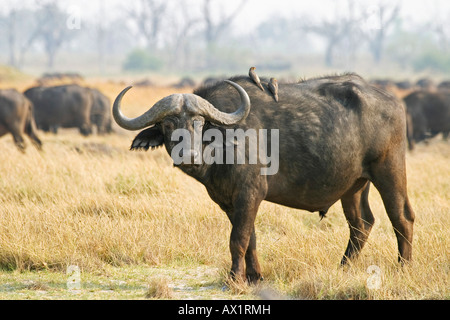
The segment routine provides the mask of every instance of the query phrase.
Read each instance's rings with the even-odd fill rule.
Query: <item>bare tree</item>
[[[222,15],[216,21],[213,17],[212,10],[211,11],[212,1],[210,0],[204,0],[203,7],[203,18],[205,25],[205,40],[208,46],[215,43],[218,39],[223,33],[232,23],[247,2],[247,0],[242,0],[236,8],[229,14],[225,15],[222,9]]]
[[[393,25],[400,12],[400,7],[399,3],[385,2],[380,1],[378,5],[369,7],[369,10],[365,13],[367,14],[366,19],[372,21],[374,25],[370,26],[366,33],[366,38],[368,42],[371,53],[375,62],[378,63],[381,61],[383,53],[386,40],[386,36],[389,30]]]
[[[333,22],[329,21],[324,21],[319,25],[306,27],[306,31],[309,31],[315,33],[320,36],[326,40],[325,57],[325,62],[326,66],[333,66],[334,62],[335,51],[348,33],[348,27],[349,29],[348,21],[339,21],[337,20]]]
[[[47,66],[49,69],[53,69],[56,55],[64,43],[68,42],[75,34],[74,30],[68,29],[68,17],[67,13],[63,12],[58,5],[56,0],[43,2],[38,2],[39,7],[36,13],[37,20],[37,27],[34,32],[29,38],[31,42],[38,40],[42,43],[47,56]]]
[[[140,0],[133,8],[128,10],[129,17],[134,21],[138,29],[140,35],[144,37],[146,44],[149,48],[156,48],[158,43],[159,38],[163,21],[166,16],[167,5],[169,1],[167,0]]]
[[[173,16],[173,22],[171,25],[171,41],[172,39],[171,48],[171,61],[170,65],[177,70],[189,68],[191,63],[192,49],[192,43],[193,45],[192,36],[196,29],[197,31],[201,21],[199,17],[192,14],[185,0],[180,0],[176,2],[178,8],[174,13],[179,15]]]
[[[37,18],[36,9],[30,7],[31,1],[25,1],[19,2],[12,0],[1,3],[5,12],[0,18],[0,35],[7,41],[3,42],[6,44],[8,53],[8,64],[17,68],[21,68],[24,64],[26,54],[36,41],[40,30],[39,26],[39,22]]]
[[[9,57],[8,64],[14,67],[17,67],[16,49],[17,35],[17,10],[14,8],[12,8],[6,18],[5,21],[6,26],[8,43],[9,51]]]
[[[204,38],[206,43],[206,66],[207,68],[214,64],[213,59],[213,50],[218,40],[223,34],[231,25],[244,6],[247,2],[247,0],[241,0],[237,7],[230,13],[226,15],[224,10],[220,10],[221,13],[219,17],[217,18],[213,16],[212,7],[212,0],[204,0],[203,5]]]
[[[105,16],[103,16],[103,19],[97,19],[96,22],[97,23],[96,28],[96,36],[98,65],[100,73],[104,75],[105,69],[105,63],[106,41],[106,31]],[[100,0],[100,12],[98,13],[102,13],[106,12],[104,0]]]
[[[447,16],[442,18],[443,17],[436,17],[435,21],[430,21],[428,25],[424,27],[427,29],[425,30],[429,30],[432,32],[436,35],[438,44],[440,49],[444,52],[446,52],[450,51],[450,27],[448,21],[449,18],[450,20],[450,14],[447,13]]]
[[[8,50],[8,65],[15,67],[19,67],[18,50],[20,43],[21,33],[19,29],[24,29],[28,26],[22,26],[27,11],[23,8],[23,4],[19,4],[12,1],[5,1],[2,3],[3,9],[7,9],[6,10],[5,14],[0,17],[0,26],[2,30],[3,35],[6,39]]]
[[[343,16],[337,13],[331,18],[325,19],[318,23],[313,23],[306,21],[303,25],[303,30],[307,32],[311,32],[316,34],[324,39],[326,43],[325,54],[325,64],[330,67],[334,65],[334,58],[336,53],[335,51],[347,40],[349,49],[354,50],[354,40],[349,38],[355,34],[355,26],[359,24],[360,18],[354,14],[354,3],[352,0],[348,0],[348,10]]]

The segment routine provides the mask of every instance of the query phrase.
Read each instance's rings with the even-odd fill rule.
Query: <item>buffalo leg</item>
[[[256,251],[256,236],[254,227],[251,233],[245,253],[245,277],[250,283],[254,283],[261,279],[262,279],[260,267]],[[236,216],[233,211],[227,211],[227,215],[231,222],[233,227],[232,232],[230,239],[230,249],[232,256],[233,261],[233,265],[231,273],[232,278],[236,279],[238,277],[244,278],[244,273],[240,266],[243,262],[241,257],[243,249],[239,249],[243,247],[236,242],[240,242],[231,240],[235,238],[239,238],[238,231],[236,231],[235,226],[239,223],[235,220]],[[234,255],[232,251],[236,251]]]
[[[361,188],[355,192],[353,190],[344,195],[341,199],[342,206],[350,229],[350,238],[344,256],[341,261],[341,265],[347,264],[348,260],[356,257],[365,244],[374,223],[374,218],[369,206],[368,198],[370,183],[365,182],[362,188]]]
[[[80,134],[82,134],[84,136],[90,136],[88,135],[92,134],[92,130],[91,126],[87,124],[83,124],[83,125],[79,127]]]
[[[13,136],[14,142],[17,147],[21,152],[25,152],[26,146],[25,142],[23,138],[22,134],[15,130],[12,130],[11,133]]]
[[[42,142],[37,136],[34,132],[33,132],[29,134],[29,136],[33,144],[38,150],[42,150]]]
[[[250,282],[255,282],[261,279],[261,273],[259,263],[256,254],[256,238],[254,228],[254,224],[259,205],[262,199],[254,194],[250,195],[246,195],[242,194],[240,198],[235,202],[232,216],[230,218],[232,225],[232,230],[230,238],[230,249],[232,261],[231,273],[231,277],[236,280],[245,280],[247,277]],[[249,201],[248,199],[253,199],[253,201]]]
[[[0,137],[1,137],[6,134],[8,133],[8,131],[5,127],[0,124]]]
[[[42,143],[40,139],[37,136],[35,132],[36,131],[31,130],[27,130],[26,133],[28,135],[32,142],[35,147],[39,150],[43,149],[42,148]]]
[[[246,252],[245,256],[246,268],[246,276],[247,280],[251,283],[255,283],[260,280],[262,280],[261,270],[260,267],[257,256],[256,249],[256,237],[255,230],[254,228],[250,238],[249,245]]]
[[[387,213],[392,224],[397,238],[399,259],[401,263],[411,260],[412,252],[413,227],[415,215],[408,198],[407,193],[406,170],[405,161],[398,155],[387,157],[383,163],[378,163],[372,166],[373,177],[372,181],[380,193],[382,199]]]

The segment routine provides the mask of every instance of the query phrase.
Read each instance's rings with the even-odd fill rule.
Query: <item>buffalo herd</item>
[[[43,145],[37,135],[37,129],[47,132],[57,133],[58,128],[78,128],[81,134],[87,136],[93,133],[94,127],[98,134],[105,134],[112,133],[111,101],[108,97],[97,89],[85,87],[80,84],[70,84],[50,86],[38,81],[38,85],[28,89],[22,94],[14,89],[6,89],[0,90],[0,137],[8,133],[12,135],[16,146],[23,152],[26,145],[22,136],[25,134],[29,136],[33,144],[40,149]],[[444,139],[448,139],[450,132],[450,81],[446,81],[436,84],[428,78],[423,78],[413,83],[409,81],[396,81],[379,79],[370,81],[371,85],[389,92],[405,103],[407,115],[406,117],[407,127],[408,149],[413,150],[416,143],[423,142],[441,133]],[[222,81],[226,78],[207,78],[202,85],[207,86]],[[192,80],[189,85],[193,86]],[[47,79],[48,75],[42,77]]]
[[[35,146],[40,150],[42,146],[42,141],[38,138],[34,116],[33,118],[33,105],[30,100],[21,93],[14,89],[4,89],[0,91],[0,136],[1,136],[7,133],[11,133],[15,144],[20,151],[25,152],[26,144],[23,138],[24,134],[28,135]]]
[[[347,248],[341,260],[342,266],[357,257],[367,240],[375,220],[369,205],[369,189],[372,184],[379,192],[397,237],[398,259],[402,264],[411,260],[415,214],[407,195],[406,161],[406,148],[413,149],[415,143],[440,134],[446,139],[450,131],[450,91],[446,82],[434,88],[432,80],[424,79],[413,85],[407,82],[375,81],[371,83],[354,73],[316,78],[294,82],[277,81],[275,88],[273,78],[258,77],[253,66],[248,75],[210,82],[199,87],[189,94],[172,94],[158,101],[143,114],[135,118],[129,118],[121,112],[122,98],[132,87],[125,88],[116,98],[112,110],[114,120],[121,127],[128,130],[142,130],[131,143],[131,150],[148,150],[163,146],[174,161],[174,166],[204,185],[210,197],[227,214],[232,226],[229,244],[232,262],[230,274],[232,278],[257,283],[263,278],[256,250],[255,219],[261,202],[266,201],[290,207],[319,213],[323,218],[331,206],[340,199],[350,232]],[[246,137],[251,145],[253,133],[261,135],[258,139],[260,162],[251,160],[257,149],[245,149]],[[197,136],[208,138],[199,142]],[[243,163],[235,159],[242,155]]]
[[[40,149],[43,145],[37,134],[37,129],[47,132],[57,133],[59,128],[77,128],[82,135],[87,136],[91,135],[95,129],[99,135],[112,133],[111,101],[107,96],[97,89],[82,86],[78,84],[66,84],[54,86],[35,86],[28,89],[23,93],[19,92],[15,89],[6,89],[0,90],[0,136],[10,132],[18,149],[24,151],[26,147],[23,137],[24,133],[29,136],[34,145]]]
[[[183,151],[182,161],[173,165],[204,185],[210,197],[225,211],[231,222],[230,249],[232,261],[231,277],[257,282],[263,277],[256,252],[255,219],[260,204],[263,200],[294,208],[319,212],[322,217],[334,203],[340,200],[350,229],[350,237],[341,264],[357,256],[365,244],[375,220],[369,206],[368,189],[372,184],[380,193],[397,237],[399,262],[411,260],[414,214],[407,195],[405,155],[408,147],[412,150],[415,144],[440,134],[447,140],[450,130],[450,82],[443,82],[438,86],[426,78],[413,84],[406,81],[396,83],[388,80],[367,81],[354,73],[316,78],[294,82],[279,81],[276,90],[270,90],[271,78],[257,77],[253,70],[249,75],[214,81],[202,85],[189,94],[173,94],[162,99],[140,117],[128,118],[121,112],[121,100],[130,87],[120,93],[113,104],[103,93],[98,90],[77,84],[32,87],[21,93],[14,89],[0,90],[0,136],[11,132],[18,150],[25,151],[24,134],[28,135],[34,145],[40,149],[42,145],[36,130],[57,133],[59,128],[77,128],[82,135],[90,136],[96,127],[97,134],[112,133],[112,118],[121,127],[128,130],[144,130],[132,141],[131,150],[146,150],[164,146],[172,157],[180,155],[179,143],[172,139],[175,133],[184,132],[194,139]],[[236,164],[232,161],[241,154],[246,161],[251,158],[250,151],[239,147],[252,131],[263,135],[258,145],[261,162]],[[195,144],[195,135],[210,134],[210,142],[214,137],[214,144]],[[244,134],[244,140],[226,139],[220,142],[220,138],[231,132]],[[197,162],[197,157],[208,154],[215,160],[211,162]]]
[[[439,134],[447,141],[450,131],[450,81],[443,81],[438,84],[428,78],[423,78],[414,83],[408,81],[396,82],[385,80],[375,80],[371,83],[376,86],[392,93],[398,98],[402,100],[406,107],[407,115],[407,124],[408,146],[410,150],[414,149],[416,143],[423,141],[425,142],[429,139]]]

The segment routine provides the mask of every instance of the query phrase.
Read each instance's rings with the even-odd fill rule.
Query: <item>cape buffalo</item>
[[[14,89],[4,89],[0,91],[0,137],[9,132],[12,133],[15,144],[20,151],[24,152],[26,147],[25,140],[22,138],[24,133],[28,135],[35,146],[40,150],[42,146],[42,142],[38,137],[36,133],[37,129],[33,115],[33,105],[23,94]]]
[[[441,90],[434,92],[430,92],[421,90],[412,93],[404,98],[407,110],[411,117],[412,127],[412,139],[414,142],[418,142],[442,133],[445,139],[450,135],[450,91],[446,90]],[[411,144],[409,149],[412,149]]]
[[[92,133],[90,117],[93,100],[91,89],[74,84],[49,87],[36,87],[28,89],[24,94],[32,101],[35,107],[35,117],[37,126],[44,131],[51,131],[57,133],[58,127],[69,128],[79,128],[81,134],[86,136]]]
[[[401,263],[411,260],[414,214],[408,198],[405,163],[406,141],[406,123],[404,106],[391,95],[370,85],[357,74],[346,74],[341,76],[323,77],[291,84],[279,83],[279,102],[275,101],[267,87],[268,79],[260,78],[265,90],[258,88],[248,76],[240,76],[195,90],[193,94],[174,94],[162,99],[141,116],[131,119],[124,116],[121,111],[121,99],[130,87],[122,91],[117,97],[113,106],[113,118],[122,127],[129,130],[146,129],[137,135],[130,149],[148,149],[164,145],[173,158],[179,155],[179,133],[188,131],[194,137],[199,134],[207,135],[212,130],[227,134],[231,132],[257,130],[270,130],[279,135],[259,135],[260,147],[266,155],[278,152],[279,160],[276,172],[262,174],[262,169],[270,169],[266,161],[251,163],[252,152],[245,150],[245,163],[232,163],[220,164],[220,158],[228,158],[229,151],[238,153],[243,141],[223,140],[227,146],[216,162],[187,161],[208,150],[210,146],[205,141],[197,148],[181,150],[188,160],[175,164],[183,171],[203,184],[210,196],[227,214],[232,224],[230,247],[232,262],[230,277],[255,282],[261,279],[261,271],[256,252],[255,219],[260,204],[263,200],[303,210],[324,212],[340,199],[350,230],[350,237],[341,264],[357,256],[364,245],[374,223],[374,217],[369,207],[368,196],[370,181],[379,190],[397,238],[399,258]]]
[[[92,106],[90,120],[91,118],[91,123],[97,127],[97,134],[104,134],[111,133],[112,131],[111,103],[110,99],[97,89],[91,89],[93,97],[93,102]]]

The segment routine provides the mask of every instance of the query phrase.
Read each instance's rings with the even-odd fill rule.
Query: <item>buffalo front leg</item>
[[[261,270],[257,256],[256,247],[256,238],[255,229],[253,229],[245,256],[246,270],[246,276],[247,280],[251,283],[255,283],[263,279],[261,274]]]
[[[232,233],[230,237],[230,250],[232,257],[233,264],[230,274],[233,279],[246,279],[251,283],[256,283],[257,281],[262,279],[261,272],[256,250],[256,236],[254,226],[247,244],[247,232],[238,231],[239,229],[234,226],[239,224],[239,222],[235,221],[235,215],[233,211],[228,211],[227,214],[233,226]],[[241,254],[246,246],[245,254]],[[241,259],[243,255],[245,259]],[[239,218],[240,221],[243,218]]]
[[[262,200],[250,202],[247,199],[242,201],[237,201],[236,206],[232,213],[228,213],[228,215],[232,224],[232,231],[230,237],[230,250],[232,261],[232,265],[230,274],[233,280],[247,280],[252,283],[254,283],[261,279],[261,272],[256,251],[256,238],[254,224],[259,205]],[[245,198],[255,199],[254,197]]]

